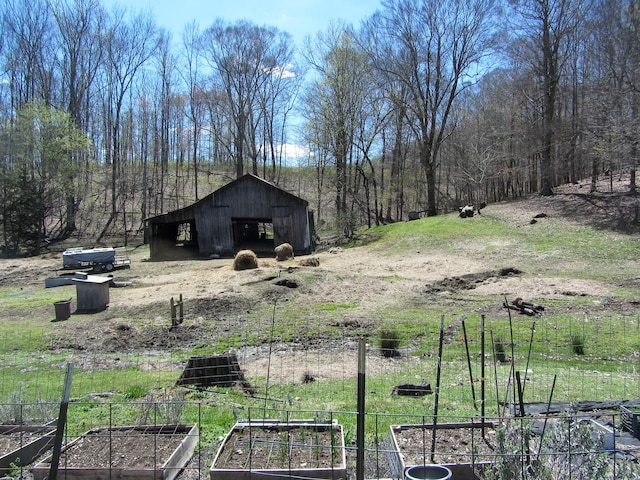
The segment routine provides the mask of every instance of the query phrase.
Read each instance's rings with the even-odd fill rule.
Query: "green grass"
[[[352,303],[326,303],[324,304],[317,304],[313,305],[314,309],[326,312],[335,312],[341,309],[350,309],[357,308],[359,305]]]
[[[623,275],[631,276],[640,274],[640,251],[635,237],[566,223],[560,219],[546,219],[533,227],[526,225],[515,228],[489,216],[485,216],[469,221],[461,221],[455,213],[408,222],[401,222],[360,231],[350,242],[350,246],[369,246],[381,255],[396,255],[408,250],[430,252],[435,250],[450,253],[458,251],[464,243],[480,245],[475,254],[493,254],[507,262],[516,258],[523,271],[539,269],[541,261],[547,264],[545,273],[568,277],[610,281]]]
[[[140,353],[115,352],[94,354],[65,346],[52,347],[62,325],[50,322],[54,317],[53,302],[62,299],[69,290],[0,287],[1,335],[0,396],[4,414],[14,416],[17,404],[59,402],[67,361],[75,364],[70,412],[71,431],[78,433],[97,426],[134,423],[147,413],[145,402],[187,396],[181,421],[202,423],[208,427],[201,431],[204,445],[215,445],[236,420],[263,415],[266,408],[273,417],[328,415],[344,424],[348,440],[355,438],[356,376],[337,372],[308,383],[301,382],[300,373],[280,381],[266,378],[266,373],[248,379],[258,393],[250,398],[238,389],[182,390],[174,387],[185,361],[192,355],[207,355],[282,344],[334,343],[354,350],[357,337],[364,337],[369,342],[366,410],[375,417],[375,430],[386,432],[389,424],[405,423],[433,416],[435,395],[413,398],[390,395],[395,384],[429,382],[435,389],[440,320],[444,315],[446,339],[443,349],[440,415],[470,417],[479,415],[474,406],[460,317],[464,314],[476,396],[480,396],[481,346],[481,315],[485,315],[486,414],[500,415],[499,401],[512,396],[509,363],[493,366],[491,336],[502,340],[505,355],[526,378],[527,401],[548,402],[555,376],[554,400],[563,401],[634,398],[640,396],[640,318],[636,304],[640,262],[637,238],[546,219],[535,226],[511,224],[488,216],[464,222],[453,214],[361,230],[348,247],[367,246],[384,258],[408,251],[454,255],[460,250],[492,259],[497,266],[516,266],[527,277],[545,276],[600,281],[612,286],[611,292],[597,297],[576,295],[559,298],[526,298],[546,306],[545,314],[536,318],[513,314],[511,320],[501,305],[503,297],[469,295],[463,291],[441,297],[416,291],[413,296],[389,301],[376,310],[367,310],[366,301],[307,303],[304,294],[276,304],[256,301],[256,308],[244,316],[243,330],[220,333],[215,342],[196,339],[190,348],[158,348],[151,360]],[[382,359],[379,350],[379,332],[385,329],[395,332],[400,358]],[[300,277],[309,289],[326,280],[317,273],[300,272]],[[309,375],[336,353],[328,350],[326,358],[314,358],[308,362]],[[146,312],[131,308],[132,318],[118,318],[137,327]],[[388,282],[406,282],[411,272],[399,273],[383,278]],[[279,356],[273,355],[272,373],[280,369]],[[115,315],[110,312],[96,321],[111,322]],[[91,316],[74,316],[72,321],[94,321]],[[343,329],[342,322],[356,318],[355,326]],[[581,353],[576,353],[576,340],[580,340]]]
[[[416,221],[408,222],[401,222],[359,231],[347,246],[370,246],[383,255],[401,254],[408,249],[412,251],[426,251],[430,249],[443,249],[455,252],[456,244],[470,238],[480,238],[485,237],[499,239],[507,239],[511,238],[503,224],[489,219],[485,222],[461,222],[455,214],[429,217]]]

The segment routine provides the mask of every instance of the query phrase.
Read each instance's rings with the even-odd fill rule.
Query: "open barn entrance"
[[[168,259],[175,259],[190,258],[198,255],[198,242],[197,233],[194,219],[182,222],[174,222],[154,225],[154,233],[153,254],[154,258],[159,260]]]
[[[263,218],[259,219],[237,218],[233,218],[232,222],[234,241],[234,246],[236,251],[246,249],[251,250],[259,256],[272,256],[275,247],[274,242],[273,227],[272,220]]]

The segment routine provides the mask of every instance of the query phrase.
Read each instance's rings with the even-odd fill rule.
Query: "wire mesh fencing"
[[[192,453],[184,464],[170,467],[182,478],[210,478],[213,462],[228,433],[238,424],[277,426],[299,423],[340,426],[343,443],[314,444],[311,430],[301,436],[258,440],[269,447],[272,460],[280,456],[280,474],[303,478],[309,473],[296,470],[285,453],[307,442],[306,456],[321,455],[323,448],[345,452],[344,474],[355,479],[359,367],[366,371],[364,469],[367,478],[402,478],[407,466],[433,464],[462,465],[481,478],[553,478],[563,465],[570,465],[571,478],[590,478],[586,472],[607,472],[603,478],[635,478],[637,427],[635,412],[640,396],[640,319],[633,315],[577,314],[551,318],[520,316],[496,319],[473,316],[446,319],[426,318],[422,323],[402,324],[367,333],[363,325],[339,325],[332,334],[312,341],[287,337],[285,325],[264,344],[253,341],[250,327],[243,331],[236,345],[221,353],[203,348],[175,348],[167,325],[145,326],[144,335],[156,342],[139,351],[123,347],[127,326],[115,325],[101,344],[113,346],[96,351],[83,348],[82,336],[93,332],[79,332],[75,345],[46,329],[7,334],[3,340],[0,373],[0,423],[7,426],[44,426],[58,420],[67,364],[75,365],[62,445],[68,445],[95,430],[110,439],[107,472],[120,468],[114,446],[125,444],[123,437],[140,434],[132,427],[196,426],[183,435],[194,438]],[[30,463],[11,461],[8,470],[25,474],[49,455],[50,444]],[[229,341],[229,332],[222,326],[205,339],[208,346]],[[259,470],[252,455],[253,438],[247,446],[235,448],[247,454],[243,470]],[[361,337],[367,338],[365,365],[359,365],[358,344]],[[18,445],[23,447],[31,436],[18,433]],[[344,467],[333,464],[328,468],[338,475]],[[154,461],[148,469],[157,472],[159,463]],[[310,321],[306,328],[311,332],[318,327]]]

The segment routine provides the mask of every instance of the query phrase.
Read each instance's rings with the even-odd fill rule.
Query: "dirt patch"
[[[445,291],[468,290],[474,289],[488,280],[494,280],[500,278],[520,275],[522,272],[516,268],[510,267],[506,267],[501,269],[493,271],[474,273],[453,277],[447,277],[441,280],[426,286],[425,293],[437,293]]]
[[[342,377],[353,377],[357,376],[358,360],[358,347],[356,341],[341,342],[335,345],[327,341],[313,347],[288,344],[277,344],[270,347],[271,357],[277,358],[277,362],[270,366],[270,358],[266,348],[249,347],[240,350],[238,355],[243,371],[248,378],[254,378],[262,376],[269,369],[270,384],[300,384],[307,383],[311,379],[317,380],[334,378],[338,375]],[[369,355],[367,359],[367,374],[374,375],[396,372],[398,368],[398,359],[384,357],[383,355]],[[401,360],[409,369],[413,362],[419,362],[418,358],[408,357]]]
[[[595,191],[591,191],[592,186],[589,180],[555,187],[553,196],[530,195],[514,201],[505,201],[490,205],[485,211],[490,215],[496,213],[509,215],[514,220],[513,227],[533,224],[533,220],[544,222],[546,218],[562,219],[563,222],[579,225],[587,225],[604,230],[609,230],[627,234],[640,234],[640,199],[637,194],[629,194],[629,175],[615,176],[602,176],[595,184]]]
[[[393,433],[400,453],[406,466],[415,465],[422,465],[426,463],[445,464],[468,464],[494,461],[496,434],[495,428],[486,427],[485,429],[461,426],[453,428],[447,428],[443,426],[436,428],[435,445],[433,441],[433,428],[416,426],[410,426],[401,428],[395,428]]]
[[[166,425],[161,427],[140,427],[116,429],[112,430],[106,429],[93,430],[85,434],[63,449],[60,458],[60,465],[65,469],[81,469],[89,471],[96,469],[162,469],[174,453],[187,437],[188,429],[182,426],[170,426]],[[189,441],[198,442],[194,438]]]
[[[213,469],[276,469],[283,470],[341,468],[342,442],[338,430],[310,425],[294,428],[284,426],[241,428],[233,429],[222,448]]]

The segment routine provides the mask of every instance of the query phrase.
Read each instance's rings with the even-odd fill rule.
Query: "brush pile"
[[[522,298],[518,297],[509,303],[505,300],[506,301],[502,303],[504,308],[517,311],[522,314],[530,316],[534,316],[540,314],[545,310],[544,306],[540,305],[535,305],[531,303],[525,302]]]

